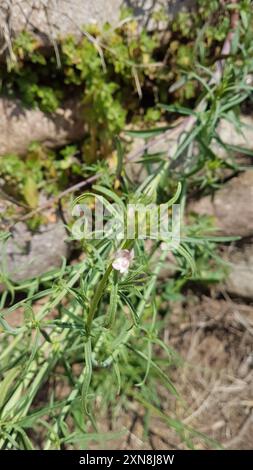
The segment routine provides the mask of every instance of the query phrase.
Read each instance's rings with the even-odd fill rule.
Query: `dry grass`
[[[179,303],[171,305],[171,315],[168,315],[168,326],[164,332],[165,338],[184,359],[184,365],[174,369],[172,373],[172,380],[183,398],[183,402],[175,402],[175,398],[170,395],[161,388],[160,392],[164,411],[168,414],[177,407],[176,412],[178,418],[182,420],[184,424],[192,427],[214,439],[226,449],[251,449],[253,438],[253,357],[252,350],[253,306],[235,302],[228,298],[223,300],[202,295],[198,297],[189,291],[186,303]],[[158,449],[186,449],[185,445],[180,440],[159,418],[152,418],[151,430],[147,436],[144,430],[144,411],[141,406],[133,402],[131,411],[117,410],[117,418],[112,425],[109,414],[100,421],[100,431],[105,433],[110,430],[124,432],[123,436],[116,440],[90,445],[90,449]],[[196,438],[195,442],[196,448],[205,449],[205,445]]]

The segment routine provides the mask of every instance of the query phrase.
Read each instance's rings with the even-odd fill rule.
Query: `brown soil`
[[[182,356],[184,363],[172,371],[171,377],[184,401],[176,403],[170,395],[161,390],[162,400],[164,411],[170,416],[170,410],[176,410],[177,417],[182,420],[184,424],[204,433],[209,437],[217,441],[223,448],[232,449],[253,449],[253,353],[252,348],[253,326],[253,306],[235,302],[228,298],[222,300],[202,295],[197,297],[192,292],[188,292],[185,302],[172,305],[164,335],[169,344]],[[150,435],[143,439],[143,410],[138,405],[134,405],[130,413],[122,413],[118,420],[115,430],[125,431],[126,435],[118,440],[89,447],[97,448],[132,449],[186,449],[186,445],[181,443],[179,438],[159,419],[153,418]],[[203,449],[208,448],[203,442],[196,438],[194,447]],[[109,431],[108,424],[105,420],[100,431]]]

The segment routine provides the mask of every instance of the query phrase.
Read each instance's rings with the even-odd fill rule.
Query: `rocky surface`
[[[198,201],[195,201],[189,205],[189,211],[192,212],[203,215],[209,215],[214,217],[214,223],[221,235],[232,236],[248,237],[253,235],[253,170],[248,170],[227,182],[222,188],[215,192],[213,196],[207,196],[202,198]]]
[[[224,184],[222,188],[215,193],[213,197],[205,197],[189,205],[188,210],[197,214],[213,216],[215,225],[218,229],[218,235],[233,236],[237,236],[241,237],[241,241],[234,246],[225,247],[224,259],[228,262],[229,270],[228,278],[222,288],[227,290],[232,295],[249,299],[253,299],[253,197],[253,170],[248,170]]]
[[[153,24],[152,15],[155,9],[165,8],[165,11],[172,13],[193,1],[191,0],[160,0],[156,1],[152,0],[80,0],[19,0],[17,3],[10,0],[2,0],[0,7],[0,23],[2,26],[2,35],[4,40],[8,43],[8,38],[13,34],[25,29],[35,33],[42,42],[47,42],[67,34],[82,35],[82,26],[89,23],[105,24],[106,22],[115,23],[119,22],[121,8],[126,7],[131,8],[142,25],[146,27],[160,27],[156,24]]]
[[[12,236],[5,242],[0,241],[0,272],[7,274],[12,281],[16,282],[28,279],[42,274],[48,271],[52,268],[59,267],[63,261],[63,257],[67,257],[68,253],[68,246],[66,242],[67,234],[61,219],[56,222],[41,226],[34,234],[29,230],[25,224],[21,222],[17,223],[12,232]]]
[[[155,137],[146,143],[144,139],[140,138],[134,140],[131,150],[128,156],[129,166],[133,162],[140,159],[143,155],[143,154],[146,149],[150,153],[156,153],[163,152],[169,155],[171,154],[171,150],[177,145],[182,135],[182,128],[180,127],[181,119],[174,124],[174,128],[169,131]],[[221,141],[226,144],[230,144],[230,145],[253,150],[253,117],[249,115],[245,115],[241,114],[239,118],[240,124],[240,128],[236,127],[233,123],[225,119],[221,119],[217,128],[217,132]],[[213,141],[212,150],[217,153],[221,157],[229,156],[224,148]],[[167,125],[165,121],[159,126],[164,127]]]
[[[38,109],[27,109],[17,100],[12,100],[5,98],[0,98],[0,155],[11,153],[23,154],[32,141],[40,142],[48,147],[57,147],[82,138],[85,132],[84,125],[84,115],[80,104],[80,100],[72,99],[66,101],[62,108],[60,108],[54,113],[47,114]]]
[[[227,257],[230,263],[230,272],[228,278],[226,282],[226,288],[228,292],[234,295],[251,299],[253,299],[253,242],[249,243],[247,242],[239,249],[235,249],[230,252]]]
[[[253,149],[253,119],[252,115],[243,115],[243,113],[240,117],[240,127],[236,127],[233,123],[228,120],[222,119],[221,120],[218,127],[218,133],[220,138],[224,143],[235,146],[249,149]],[[220,146],[215,145],[213,149],[217,151],[220,156],[226,155],[226,151]]]

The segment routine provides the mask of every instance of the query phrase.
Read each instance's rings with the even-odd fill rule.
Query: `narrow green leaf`
[[[0,408],[3,406],[8,393],[14,382],[16,378],[20,372],[20,370],[19,366],[8,371],[5,377],[0,383]]]

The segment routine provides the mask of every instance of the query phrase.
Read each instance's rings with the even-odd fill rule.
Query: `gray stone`
[[[143,139],[134,139],[131,150],[128,156],[129,166],[136,160],[138,160],[143,156],[144,152],[148,150],[149,153],[156,153],[163,152],[170,157],[173,153],[185,131],[185,127],[181,125],[185,120],[181,118],[174,125],[171,129],[151,139],[147,142]],[[224,144],[228,144],[246,149],[253,150],[253,116],[240,115],[239,119],[240,123],[240,128],[236,127],[233,123],[225,119],[221,119],[217,128],[217,133],[220,139]],[[229,153],[225,150],[223,146],[219,145],[215,142],[212,142],[212,150],[220,157],[224,158],[229,157]],[[166,127],[166,122],[161,123],[161,127]],[[177,159],[174,166],[177,166]],[[237,153],[240,154],[239,150]]]
[[[222,188],[215,192],[214,197],[207,196],[190,204],[188,208],[188,212],[193,212],[202,215],[214,216],[214,223],[221,235],[232,236],[248,237],[253,235],[253,170],[248,170],[227,182]]]
[[[231,264],[230,267],[230,272],[228,278],[226,282],[226,288],[228,292],[234,295],[240,296],[248,298],[253,299],[253,243],[248,243],[239,249],[235,249],[228,255],[228,259]]]
[[[22,281],[42,274],[53,268],[59,267],[63,261],[63,257],[67,257],[68,253],[68,247],[66,242],[67,238],[67,234],[62,222],[59,219],[58,222],[42,226],[34,233],[29,230],[25,224],[21,222],[17,223],[13,230],[12,235],[6,242],[0,242],[0,271],[6,273],[10,278],[14,282]]]
[[[163,8],[168,12],[172,14],[180,8],[193,2],[190,0],[36,0],[32,1],[28,0],[20,0],[16,3],[11,0],[3,0],[0,6],[0,23],[2,26],[2,34],[8,43],[8,36],[18,32],[24,29],[34,32],[40,37],[42,41],[67,35],[67,34],[82,35],[82,26],[89,23],[96,23],[100,25],[106,22],[115,23],[119,22],[121,8],[126,7],[131,8],[141,24],[146,27],[160,27],[152,19],[152,13],[156,10]]]
[[[20,101],[3,98],[0,101],[0,155],[11,153],[15,153],[22,154],[26,152],[27,148],[32,141],[37,141],[49,147],[57,147],[82,138],[85,132],[84,123],[84,114],[80,104],[80,100],[76,99],[69,100],[60,108],[54,113],[47,114],[38,109],[28,109],[24,108]]]
[[[253,116],[241,115],[239,121],[240,119],[240,127],[236,127],[233,123],[225,119],[221,119],[218,128],[218,133],[221,140],[226,144],[232,145],[246,149],[249,149],[253,150]],[[213,151],[216,151],[221,158],[227,155],[226,150],[222,147],[215,144],[213,147]]]

